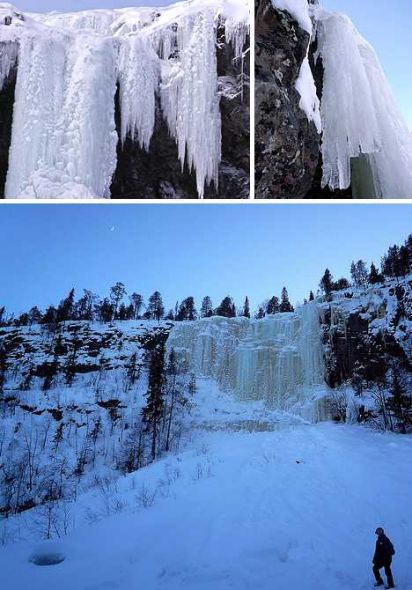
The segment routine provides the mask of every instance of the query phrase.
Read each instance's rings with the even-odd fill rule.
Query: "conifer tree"
[[[112,319],[116,319],[118,313],[118,309],[119,305],[126,293],[126,290],[124,284],[120,282],[118,282],[110,288],[110,300],[112,304],[113,314]]]
[[[149,298],[147,309],[147,314],[150,319],[155,319],[159,321],[163,318],[164,314],[164,308],[162,299],[161,295],[159,291],[155,291]]]
[[[182,321],[187,320],[192,321],[197,319],[197,312],[195,308],[194,299],[193,297],[189,297],[184,299],[180,305],[177,315],[175,319],[178,321]]]
[[[229,318],[232,317],[236,317],[236,308],[232,298],[230,296],[226,296],[222,301],[221,303],[215,311],[216,315],[225,317]]]
[[[70,320],[73,316],[74,304],[74,298],[75,292],[74,287],[65,299],[61,301],[58,307],[57,312],[57,321],[62,322]]]
[[[406,393],[401,383],[398,370],[395,370],[393,376],[391,391],[391,395],[386,402],[386,406],[392,417],[394,417],[401,433],[406,434],[409,427],[412,426],[412,397]]]
[[[326,269],[323,276],[320,281],[319,285],[321,289],[325,294],[328,298],[331,295],[333,286],[333,278],[331,273],[329,269],[327,267]]]
[[[134,293],[130,296],[131,303],[133,307],[133,319],[140,319],[140,314],[143,307],[144,306],[142,294]]]
[[[266,307],[266,314],[269,315],[273,315],[280,312],[280,307],[279,298],[275,296],[274,296],[267,302]],[[286,294],[287,296],[287,291]]]
[[[279,311],[282,312],[293,312],[294,310],[293,306],[291,305],[286,287],[282,287],[281,298],[281,302],[279,307]]]
[[[372,261],[370,268],[370,270],[368,278],[368,283],[372,285],[383,281],[383,278],[381,274],[379,274],[373,262]]]
[[[156,460],[157,448],[157,441],[159,435],[164,406],[164,363],[165,345],[163,339],[153,349],[150,354],[148,382],[148,387],[146,395],[146,404],[141,413],[146,432],[151,436],[151,456],[152,460]]]
[[[212,316],[213,314],[213,304],[211,299],[209,296],[205,296],[202,301],[201,308],[201,317],[203,318],[207,318]]]
[[[313,291],[310,291],[309,297],[309,301],[314,301],[314,296]]]
[[[242,312],[242,316],[245,317],[250,318],[250,311],[249,300],[247,296],[246,297],[244,303]]]

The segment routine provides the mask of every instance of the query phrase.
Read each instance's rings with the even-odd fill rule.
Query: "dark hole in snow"
[[[56,565],[64,561],[66,556],[61,553],[55,552],[38,552],[31,555],[29,561],[39,566],[45,566]]]

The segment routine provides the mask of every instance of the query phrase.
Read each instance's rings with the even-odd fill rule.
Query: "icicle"
[[[189,169],[194,168],[196,172],[197,188],[199,195],[203,197],[205,184],[214,181],[216,188],[218,184],[218,167],[221,157],[221,123],[217,85],[216,38],[214,12],[206,9],[196,14],[188,16],[179,24],[178,33],[179,62],[172,63],[169,68],[162,68],[162,79],[161,92],[162,108],[171,133],[177,142],[179,158],[183,169],[186,157]]]
[[[123,41],[120,51],[119,73],[121,120],[121,136],[123,144],[128,133],[134,141],[136,132],[141,146],[148,151],[155,122],[155,97],[159,84],[160,71],[159,66],[159,61],[153,49],[148,44],[147,40],[143,40],[140,36],[130,36]]]
[[[114,96],[116,89],[116,64],[117,50],[110,39],[77,37],[68,39],[60,35],[49,37],[35,35],[21,37],[9,170],[6,185],[6,198],[88,198],[108,196],[111,178],[115,168],[117,139],[114,122]]]
[[[270,407],[290,410],[298,403],[310,398],[310,392],[323,383],[324,367],[323,350],[320,335],[319,313],[316,303],[310,303],[300,308],[294,313],[284,313],[268,316],[262,320],[249,320],[245,318],[226,319],[218,316],[194,322],[179,323],[173,328],[168,341],[168,349],[174,348],[180,361],[186,369],[195,371],[197,375],[214,378],[222,387],[232,389],[240,400],[264,399]]]
[[[318,51],[322,58],[324,69],[323,93],[321,107],[323,134],[322,148],[323,162],[323,174],[322,185],[337,189],[347,189],[351,183],[351,159],[366,154],[365,165],[371,166],[376,196],[382,198],[410,198],[412,193],[412,137],[396,104],[383,72],[373,49],[360,35],[347,17],[325,11],[319,7],[313,7],[313,13],[317,21]]]
[[[0,91],[2,90],[5,82],[10,74],[11,70],[17,65],[18,47],[18,43],[12,41],[10,42],[6,42],[0,43]]]
[[[148,150],[155,122],[156,93],[161,94],[161,105],[171,133],[176,141],[182,169],[185,163],[195,170],[199,196],[203,196],[206,184],[218,182],[218,169],[221,157],[221,130],[216,55],[216,32],[218,23],[224,23],[227,38],[234,43],[236,57],[240,56],[247,36],[249,7],[247,0],[190,0],[159,9],[143,8],[22,15],[9,4],[0,3],[0,17],[12,15],[13,25],[0,27],[0,47],[11,40],[19,43],[19,62],[6,197],[70,198],[109,197],[111,178],[116,166],[116,137],[114,115],[114,98],[118,82],[120,87],[122,142],[128,134]],[[0,84],[4,81],[12,62],[12,46],[0,55]]]

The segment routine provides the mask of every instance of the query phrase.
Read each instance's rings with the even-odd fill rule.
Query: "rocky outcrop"
[[[299,106],[300,96],[295,87],[302,63],[307,53],[310,35],[302,29],[289,13],[274,9],[270,0],[257,0],[255,33],[256,37],[256,62],[255,66],[256,78],[256,198],[305,198],[314,181],[319,159],[320,137],[313,122],[309,122],[305,114]]]
[[[368,288],[357,293],[350,289],[335,295],[331,302],[322,304],[323,320],[322,324],[324,344],[326,353],[326,380],[329,386],[336,387],[347,381],[363,387],[384,384],[388,371],[394,368],[401,372],[406,380],[412,384],[412,281],[404,280],[402,284],[391,281],[382,285]]]

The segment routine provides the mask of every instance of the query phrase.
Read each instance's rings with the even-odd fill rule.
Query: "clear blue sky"
[[[347,14],[352,20],[361,33],[372,45],[376,51],[403,114],[406,119],[410,129],[412,130],[412,68],[411,64],[412,46],[411,24],[412,20],[412,0],[396,0],[392,2],[385,0],[320,0],[321,4],[328,9]]]
[[[351,261],[360,258],[377,263],[390,244],[403,242],[412,229],[412,205],[340,205],[246,204],[228,205],[194,204],[156,205],[13,205],[0,206],[0,249],[2,256],[0,303],[13,312],[20,312],[36,304],[42,308],[57,302],[74,286],[78,297],[84,287],[104,296],[115,281],[123,281],[129,293],[136,291],[143,294],[145,299],[155,290],[161,291],[166,307],[192,294],[198,306],[203,295],[210,295],[215,305],[229,293],[239,306],[248,294],[253,308],[267,297],[280,293],[283,286],[288,286],[291,301],[303,300],[311,289],[315,290],[326,267],[330,268],[335,278],[348,274]]]

